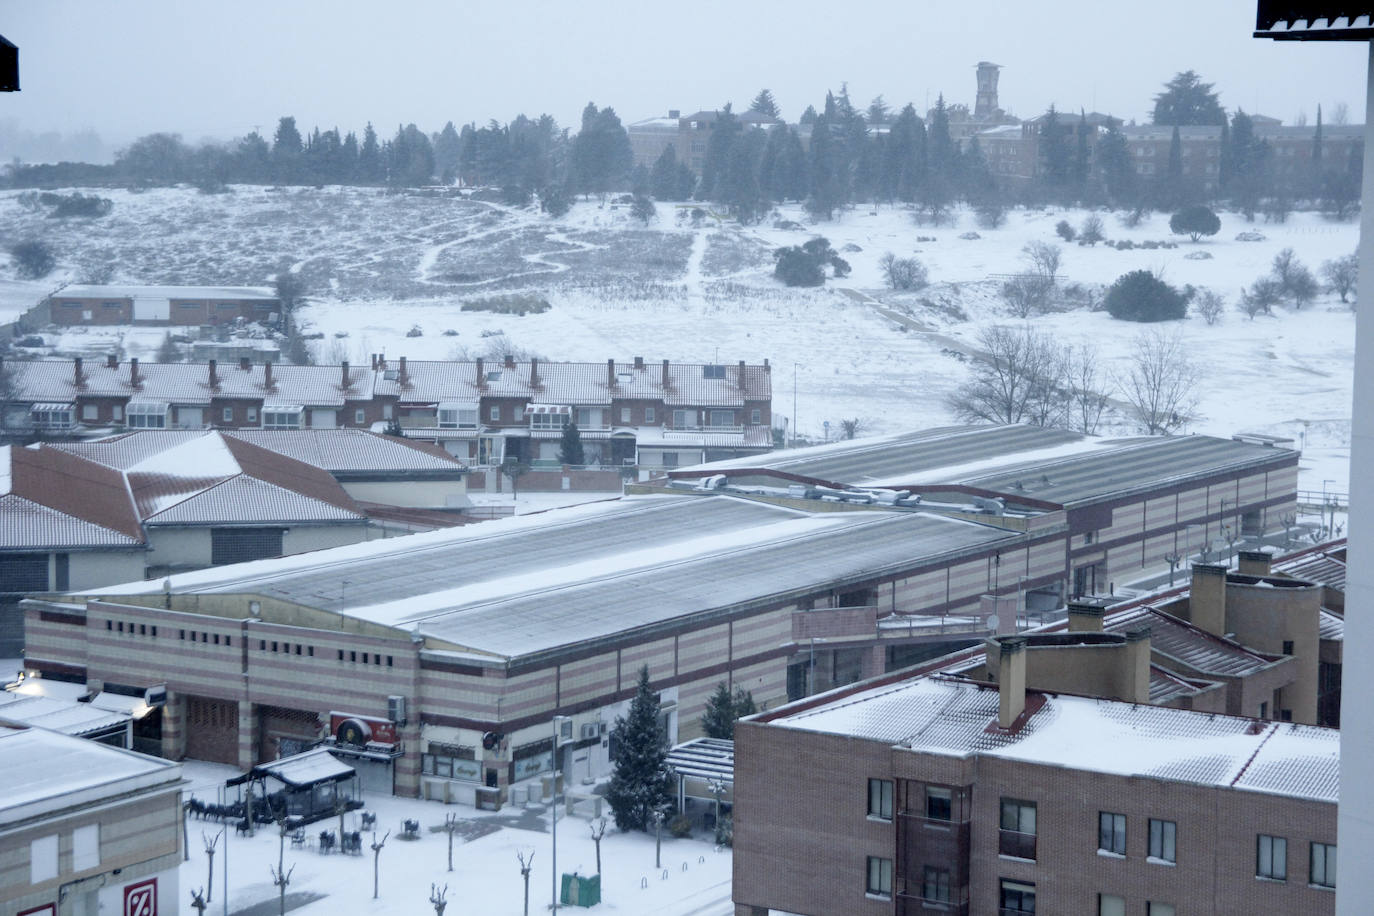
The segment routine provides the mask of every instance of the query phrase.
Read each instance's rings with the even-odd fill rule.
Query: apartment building
[[[177,872],[182,860],[181,798],[183,782],[178,764],[53,731],[7,724],[0,706],[0,772],[4,772],[4,790],[0,792],[0,912],[9,916],[56,916],[70,914],[179,912],[182,904]]]
[[[1134,675],[1107,689],[1138,693],[1124,701],[1029,689],[1029,637],[1011,636],[988,640],[986,681],[907,673],[854,685],[752,717],[737,724],[735,746],[734,899],[738,916],[759,916],[774,911],[803,914],[912,914],[936,912],[990,916],[1038,912],[1112,915],[1334,913],[1339,732],[1331,729],[1160,707],[1139,702],[1148,658],[1149,630],[1059,640],[1058,652],[1083,652],[1077,675],[1085,685],[1094,669]],[[1118,653],[1134,663],[1098,668],[1105,653]]]

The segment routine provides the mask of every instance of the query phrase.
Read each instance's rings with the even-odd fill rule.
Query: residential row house
[[[773,446],[770,365],[650,363],[637,356],[631,363],[561,363],[530,360],[412,361],[375,356],[367,370],[349,366],[285,366],[243,358],[234,366],[124,362],[113,356],[95,365],[82,359],[6,363],[12,381],[2,417],[4,431],[13,436],[75,437],[113,430],[214,428],[281,430],[400,427],[408,437],[437,443],[467,464],[483,466],[517,462],[533,467],[557,467],[564,427],[574,422],[580,431],[586,465],[602,467],[673,467],[769,451]]]

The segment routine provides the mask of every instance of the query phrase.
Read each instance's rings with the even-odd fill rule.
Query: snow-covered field
[[[205,196],[188,189],[100,192],[116,202],[105,219],[56,221],[22,209],[14,193],[0,199],[0,226],[5,237],[41,236],[51,241],[74,278],[93,262],[113,265],[115,281],[131,283],[265,284],[281,263],[304,275],[316,294],[305,318],[324,337],[314,342],[318,359],[365,361],[372,352],[430,360],[517,351],[555,360],[651,359],[772,362],[775,417],[793,418],[801,435],[816,441],[835,434],[841,419],[858,417],[870,435],[951,422],[944,396],[967,377],[966,353],[987,324],[1013,321],[998,294],[999,276],[1027,269],[1020,249],[1032,239],[1061,245],[1053,230],[1059,219],[1081,225],[1084,211],[1013,210],[1001,229],[980,229],[967,211],[941,227],[917,226],[905,208],[855,208],[832,222],[811,225],[798,208],[788,207],[756,227],[739,227],[708,215],[694,225],[690,206],[658,204],[658,218],[645,228],[623,206],[584,200],[560,221],[523,209],[426,192],[394,194],[369,188],[275,189],[236,187],[230,194]],[[1332,293],[1297,312],[1285,307],[1251,321],[1233,309],[1214,327],[1195,317],[1162,326],[1180,334],[1205,371],[1200,408],[1189,430],[1227,436],[1239,430],[1289,436],[1304,447],[1304,488],[1346,490],[1354,314]],[[1359,227],[1300,212],[1281,225],[1247,222],[1223,212],[1221,233],[1197,244],[1169,235],[1166,215],[1156,214],[1129,230],[1112,214],[1101,214],[1108,239],[1179,243],[1173,248],[1064,247],[1060,283],[1095,291],[1130,269],[1158,270],[1170,283],[1215,289],[1233,306],[1241,288],[1267,272],[1274,254],[1288,246],[1311,268],[1355,250]],[[823,233],[853,266],[853,275],[816,290],[786,290],[771,277],[773,247],[800,242]],[[1141,328],[1080,307],[1031,319],[1069,344],[1092,343],[1108,369],[1119,370]],[[159,329],[77,329],[49,341],[60,352],[104,352],[118,345],[126,355],[152,357],[163,336]],[[933,284],[916,294],[884,289],[878,259],[886,252],[922,259]],[[57,283],[56,275],[36,284],[0,279],[0,314],[21,310]],[[522,315],[461,308],[512,293],[545,300],[551,308]],[[1112,417],[1103,432],[1135,432],[1124,417]],[[1263,241],[1237,241],[1245,230],[1263,233]],[[805,228],[774,228],[781,219]]]
[[[431,885],[447,886],[447,914],[521,915],[524,889],[517,853],[534,853],[529,881],[529,913],[547,912],[552,895],[551,838],[547,805],[513,806],[492,814],[433,802],[365,794],[366,810],[377,815],[377,841],[390,831],[378,860],[379,896],[373,900],[373,835],[363,834],[363,856],[318,853],[314,840],[322,829],[338,830],[336,817],[305,828],[311,842],[301,849],[285,844],[284,865],[289,872],[288,907],[296,894],[320,897],[292,911],[300,916],[354,915],[411,916],[432,912],[429,900]],[[717,849],[709,839],[674,839],[664,831],[660,868],[656,868],[653,835],[618,832],[612,823],[602,841],[602,903],[595,911],[672,916],[723,916],[730,913],[731,854],[729,848]],[[224,913],[224,878],[227,858],[229,892],[227,911],[233,915],[252,907],[253,916],[276,916],[279,896],[270,870],[277,866],[280,842],[274,826],[247,838],[230,829],[217,842],[213,890],[207,914]],[[596,855],[587,817],[558,815],[558,872],[595,875]],[[212,838],[221,828],[217,821],[189,821],[189,859],[180,869],[181,913],[191,915],[191,891],[206,887],[207,868],[204,836]],[[190,761],[184,763],[188,794],[214,801],[217,788],[239,771],[227,766]],[[446,814],[456,814],[463,822],[454,842],[453,872],[447,872],[447,836],[442,830]],[[420,839],[408,841],[399,837],[406,819],[420,821]],[[358,830],[358,813],[349,813],[347,829]]]

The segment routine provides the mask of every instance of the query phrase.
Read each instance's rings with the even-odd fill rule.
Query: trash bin
[[[590,907],[600,903],[600,875],[586,876],[564,873],[562,877],[561,886],[560,903],[570,905],[584,907]]]

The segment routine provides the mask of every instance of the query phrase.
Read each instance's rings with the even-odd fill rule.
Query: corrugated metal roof
[[[131,716],[110,711],[84,703],[51,697],[24,695],[0,690],[0,719],[52,730],[68,735],[81,736],[116,728],[129,722]]]
[[[330,430],[233,430],[224,434],[323,469],[332,473],[366,471],[426,470],[453,471],[464,466],[441,447],[431,444],[354,429]]]
[[[1323,608],[1319,613],[1319,639],[1343,641],[1344,637],[1344,621],[1343,617]]]
[[[0,497],[0,550],[49,550],[69,548],[114,547],[135,547],[144,544],[141,534],[137,538],[67,514],[13,494]]]
[[[277,296],[272,289],[264,287],[165,286],[85,285],[70,285],[61,289],[53,298],[57,299],[80,298],[157,298],[180,299],[259,299],[277,301]]]
[[[1151,651],[1178,661],[1195,671],[1208,675],[1243,677],[1272,666],[1274,662],[1234,641],[1216,636],[1164,612],[1148,607],[1140,607],[1106,615],[1102,623],[1107,632],[1124,633],[1144,623],[1150,625]]]
[[[1073,696],[1042,694],[1044,703],[1015,734],[987,728],[998,720],[998,690],[942,677],[919,676],[892,684],[846,693],[831,702],[770,720],[772,726],[861,738],[936,753],[995,756],[1032,763],[1127,776],[1150,777],[1335,802],[1338,796],[1339,734],[1337,730]]]
[[[1345,562],[1328,553],[1315,553],[1304,555],[1294,559],[1276,564],[1274,568],[1275,573],[1319,583],[1324,586],[1340,591],[1344,591],[1347,571]]]

